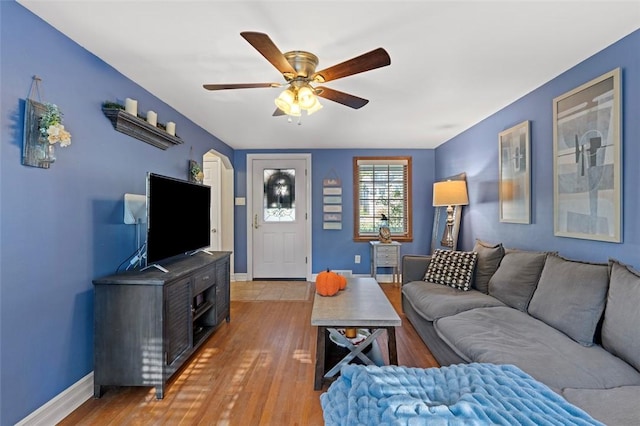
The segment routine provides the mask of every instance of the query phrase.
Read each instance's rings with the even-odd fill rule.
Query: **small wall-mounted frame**
[[[578,238],[611,242],[622,242],[621,178],[622,174],[621,147],[621,70],[617,68],[590,81],[558,97],[553,100],[554,204],[554,231],[556,236]]]
[[[498,181],[499,201],[499,221],[503,222],[529,224],[531,219],[530,196],[530,121],[525,121],[499,133],[499,177]]]

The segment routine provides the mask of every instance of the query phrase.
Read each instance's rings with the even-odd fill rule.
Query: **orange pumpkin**
[[[332,296],[338,293],[340,286],[340,280],[339,275],[327,269],[327,270],[319,273],[316,278],[316,292],[322,296]]]
[[[346,288],[347,284],[347,278],[343,275],[337,274],[339,279],[339,290],[343,290]]]

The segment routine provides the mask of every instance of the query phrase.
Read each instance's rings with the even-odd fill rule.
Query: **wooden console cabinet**
[[[161,264],[170,271],[166,273],[154,268],[143,271],[131,271],[94,280],[94,397],[100,398],[103,386],[155,386],[157,399],[163,399],[165,386],[168,380],[214,331],[221,322],[230,320],[230,252],[215,252],[211,255],[203,252]]]

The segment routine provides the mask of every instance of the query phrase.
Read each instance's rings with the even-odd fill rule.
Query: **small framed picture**
[[[342,197],[340,196],[324,196],[323,202],[325,203],[323,204],[341,204],[342,202]]]
[[[339,204],[334,205],[327,204],[323,205],[323,212],[328,213],[341,213],[342,211],[342,206],[343,205]]]
[[[325,213],[323,217],[323,220],[327,222],[332,222],[341,221],[342,215],[339,213]]]
[[[323,190],[323,195],[327,196],[336,195],[342,195],[342,188],[340,187],[324,187]]]

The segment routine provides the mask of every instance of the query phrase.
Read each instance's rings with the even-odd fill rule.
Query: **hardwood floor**
[[[316,329],[310,325],[313,291],[305,301],[262,300],[258,301],[231,300],[231,322],[223,324],[216,332],[169,382],[163,400],[156,400],[154,388],[128,387],[107,387],[101,399],[90,399],[62,421],[59,425],[324,425],[319,396],[323,391],[313,391]],[[438,365],[401,311],[399,286],[391,284],[381,284],[383,290],[400,315],[403,323],[396,331],[399,364],[414,367],[432,367]]]

